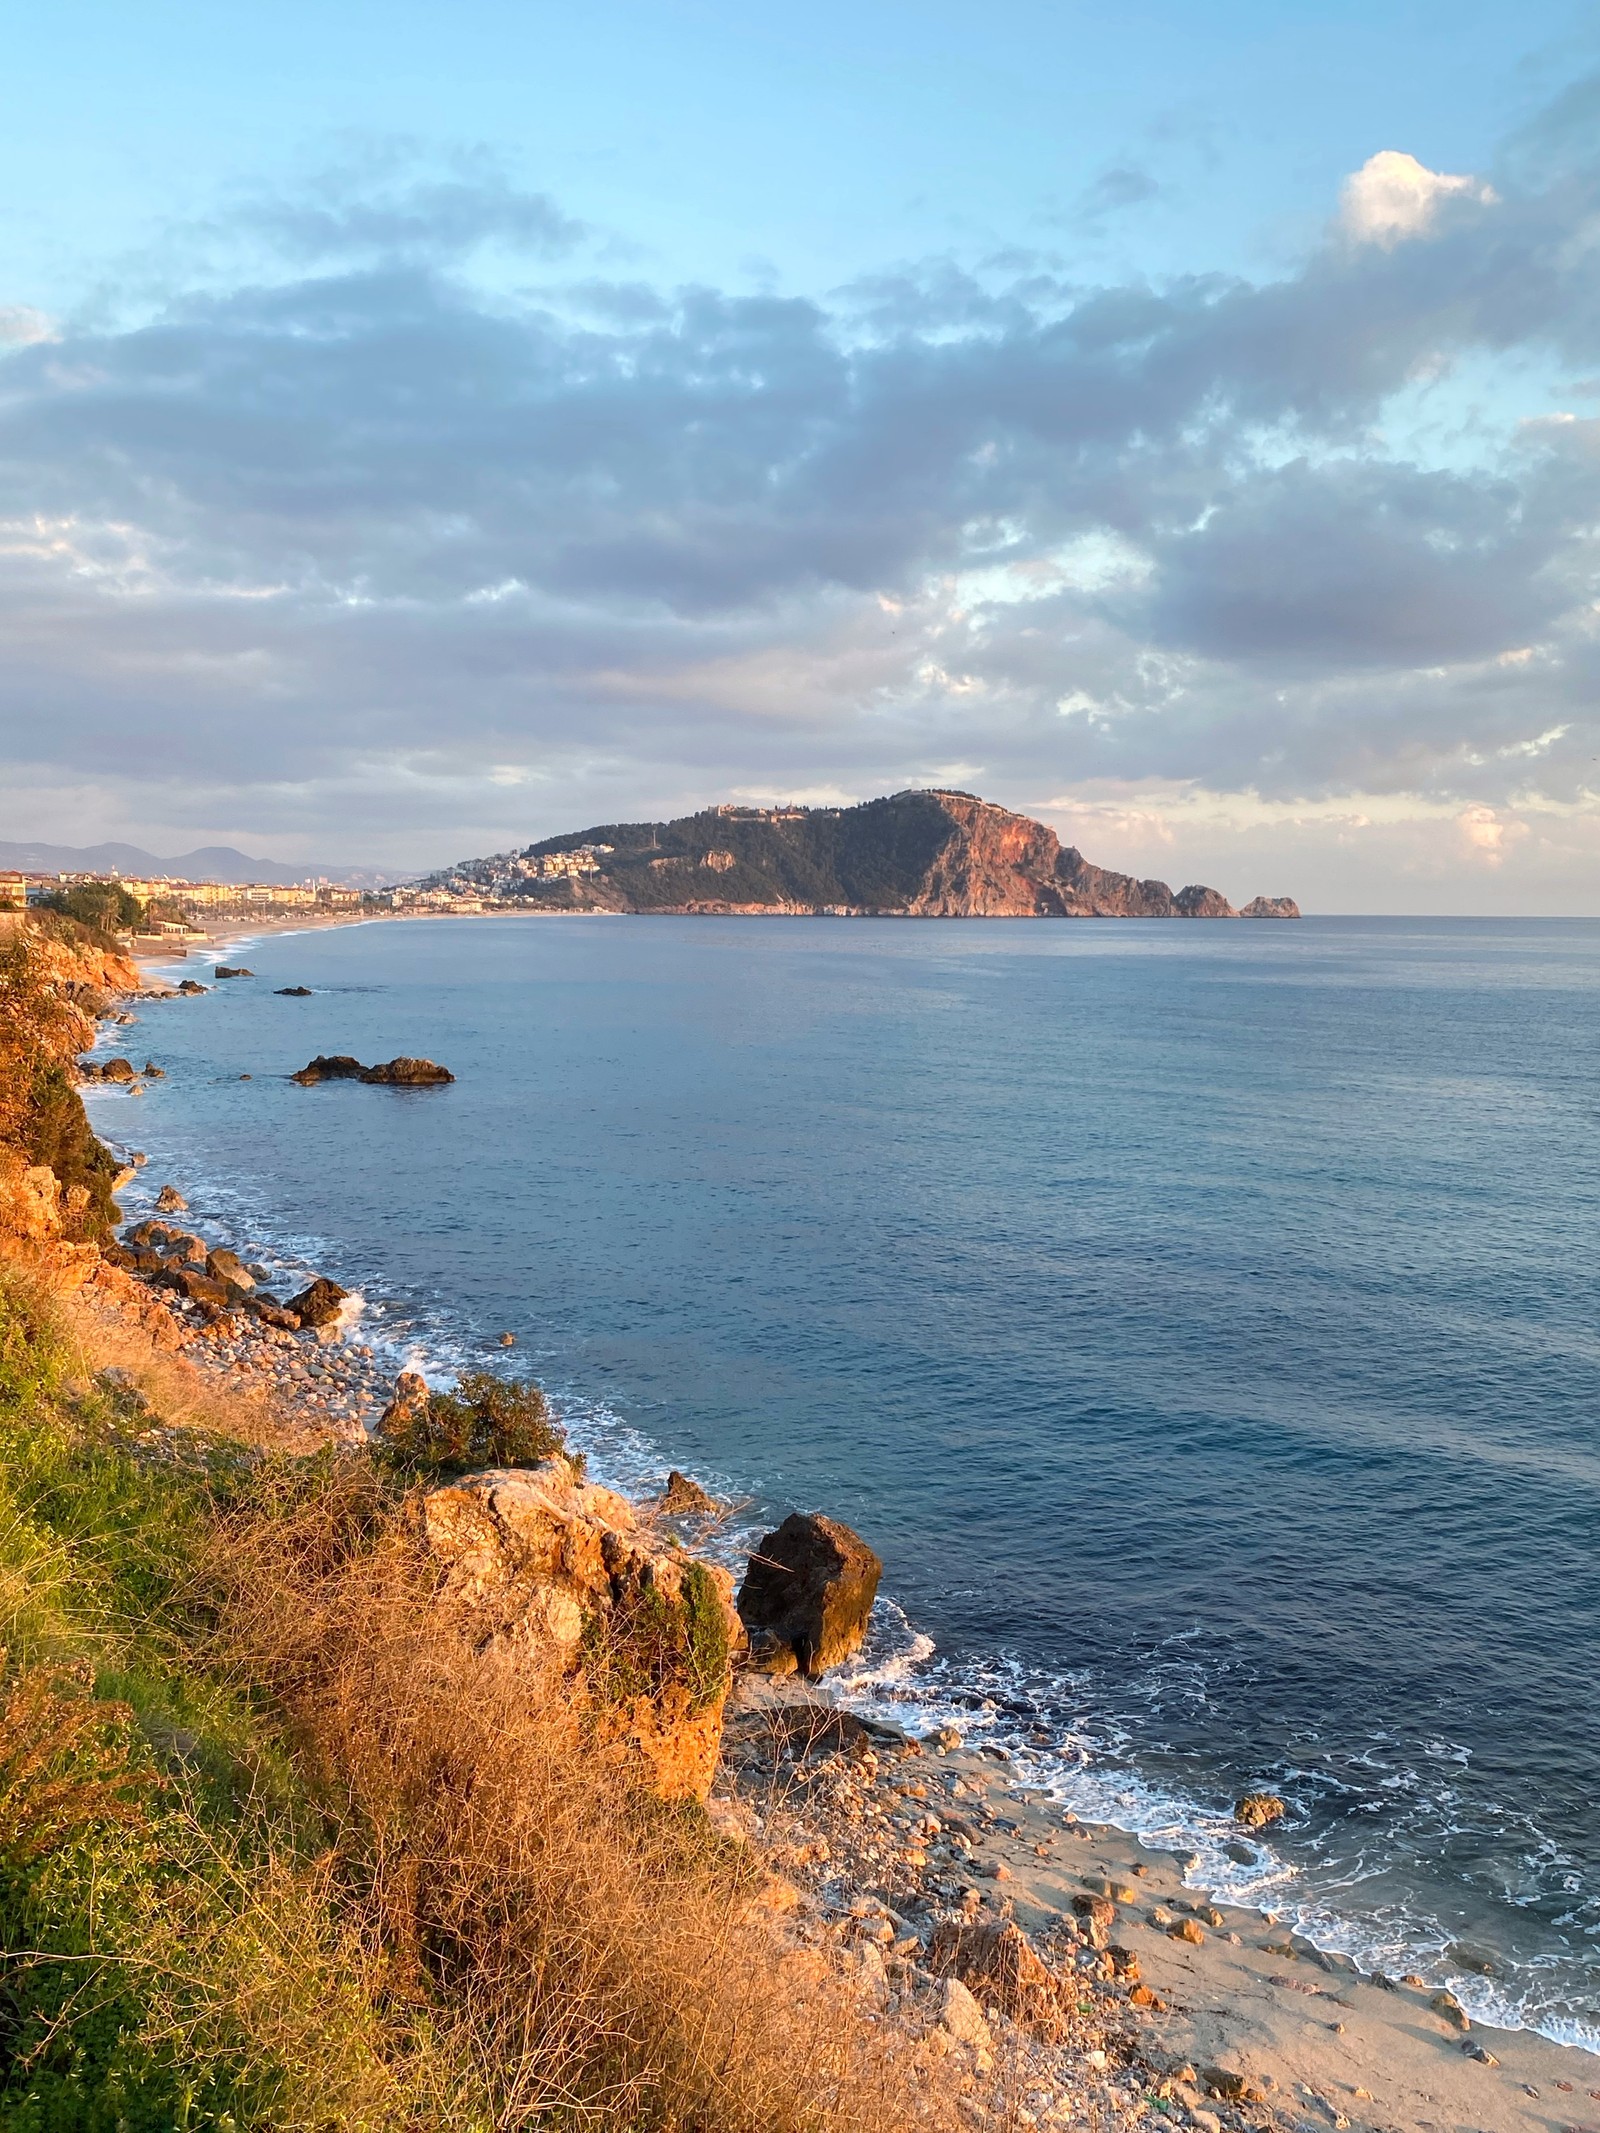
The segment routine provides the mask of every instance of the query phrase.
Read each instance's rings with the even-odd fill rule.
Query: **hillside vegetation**
[[[36,1237],[0,1235],[0,2133],[167,2133],[167,2129],[409,2129],[483,2133],[535,2125],[607,2133],[892,2133],[938,2105],[840,1975],[775,1930],[762,1861],[718,1836],[702,1807],[655,1799],[626,1760],[598,1751],[593,1700],[563,1697],[442,1620],[417,1518],[417,1447],[383,1457],[322,1444],[294,1418],[206,1389],[189,1364],[90,1313]],[[1,952],[8,1016],[0,1062],[0,1155],[13,1177],[39,1171],[41,1087],[62,1074],[66,1141],[88,1130],[65,1071],[84,1026],[60,967],[26,936]],[[532,1457],[558,1442],[532,1393],[490,1418]],[[79,1275],[99,1215],[88,1199],[59,1198]],[[693,1663],[726,1669],[726,1651],[699,1643]],[[444,1446],[451,1457],[475,1442],[468,1419]],[[614,1655],[618,1677],[639,1666],[633,1646]]]

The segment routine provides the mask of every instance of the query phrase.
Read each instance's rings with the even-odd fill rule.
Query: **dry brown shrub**
[[[587,1750],[584,1711],[494,1648],[472,1650],[431,1605],[427,1567],[363,1461],[344,1460],[301,1503],[232,1522],[221,1538],[210,1571],[220,1653],[241,1679],[268,1688],[283,1709],[335,1830],[346,1901],[360,1905],[383,1952],[385,1992],[417,2007],[496,2129],[543,2120],[583,2129],[697,2129],[702,2133],[881,2133],[950,2117],[911,2063],[908,2048],[817,1955],[788,1943],[758,1898],[763,1875],[744,1853],[717,1840],[697,1810],[667,1809],[638,1792],[615,1762]]]

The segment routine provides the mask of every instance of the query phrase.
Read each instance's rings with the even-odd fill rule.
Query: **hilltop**
[[[717,806],[673,821],[605,824],[531,844],[521,852],[470,861],[430,879],[434,883],[549,908],[643,913],[896,915],[922,917],[1198,918],[1299,917],[1293,899],[1259,897],[1238,911],[1220,891],[1197,884],[1180,889],[1095,866],[1043,824],[961,791],[908,791],[845,808]]]

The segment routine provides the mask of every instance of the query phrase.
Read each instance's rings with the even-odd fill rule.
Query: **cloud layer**
[[[123,320],[51,321],[0,303],[0,735],[13,802],[5,833],[253,838],[259,848],[422,863],[512,835],[739,790],[863,792],[948,776],[1033,808],[1108,793],[1178,823],[1204,794],[1264,821],[1410,795],[1418,819],[1449,823],[1453,863],[1486,871],[1516,863],[1506,810],[1584,817],[1593,804],[1600,420],[1580,388],[1600,365],[1600,172],[1576,152],[1566,104],[1491,178],[1437,174],[1397,151],[1375,154],[1348,181],[1323,237],[1291,273],[1255,282],[1200,275],[1166,286],[1081,287],[1044,264],[907,266],[822,301],[659,287],[598,272],[594,243],[552,202],[471,165],[440,181],[325,179],[307,199],[251,204],[218,229],[242,266]]]

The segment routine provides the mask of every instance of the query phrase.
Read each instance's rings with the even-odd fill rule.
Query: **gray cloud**
[[[1292,276],[1083,288],[1042,259],[906,266],[820,301],[579,277],[520,293],[472,279],[465,264],[483,245],[565,256],[585,235],[548,200],[475,166],[413,179],[386,167],[240,213],[236,226],[275,249],[272,274],[172,299],[145,321],[24,339],[0,359],[0,621],[7,646],[0,712],[15,791],[41,792],[91,762],[134,830],[158,822],[234,834],[360,834],[367,853],[454,850],[478,824],[581,816],[600,792],[646,806],[756,783],[868,790],[961,759],[1018,795],[1081,778],[1194,780],[1220,790],[1308,797],[1396,789],[1468,799],[1581,792],[1594,759],[1595,421],[1540,424],[1489,448],[1474,467],[1415,464],[1383,443],[1392,399],[1464,358],[1592,367],[1600,354],[1600,173],[1575,155],[1571,112],[1555,111],[1547,183],[1527,138],[1482,193],[1445,195],[1426,231],[1388,246],[1331,233]]]

